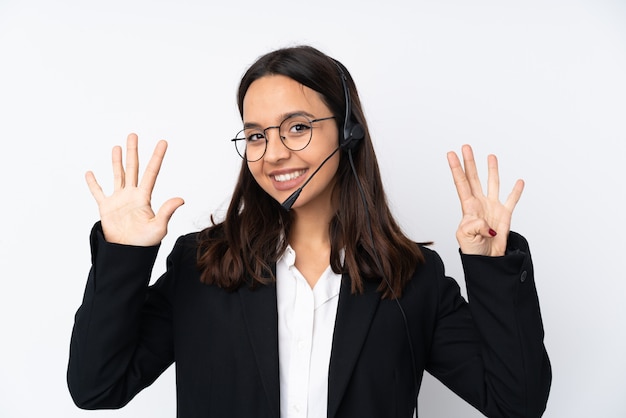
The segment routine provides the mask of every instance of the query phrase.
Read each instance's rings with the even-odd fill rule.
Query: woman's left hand
[[[467,254],[493,256],[501,256],[505,254],[509,230],[513,211],[521,196],[524,186],[523,180],[517,180],[511,192],[503,204],[499,199],[499,182],[498,163],[495,155],[488,155],[488,171],[487,194],[484,195],[478,175],[472,149],[469,145],[462,146],[463,166],[455,152],[448,152],[447,157],[461,205],[462,211],[462,219],[456,232],[456,236],[462,253]]]

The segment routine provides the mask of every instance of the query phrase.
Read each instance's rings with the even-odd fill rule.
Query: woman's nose
[[[290,150],[284,145],[279,135],[278,129],[271,129],[266,132],[266,151],[264,157],[265,160],[269,162],[276,162],[282,159],[288,158],[290,154]]]

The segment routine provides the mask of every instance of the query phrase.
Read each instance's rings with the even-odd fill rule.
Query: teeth
[[[283,182],[291,180],[296,178],[304,174],[306,170],[300,170],[294,172],[283,174],[276,175],[275,174],[274,179],[279,182]]]

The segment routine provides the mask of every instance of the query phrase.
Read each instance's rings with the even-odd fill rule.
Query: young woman
[[[462,148],[463,166],[453,151],[447,156],[464,214],[457,232],[470,303],[463,300],[456,282],[445,276],[443,264],[435,252],[403,235],[386,203],[376,158],[355,85],[347,70],[338,62],[313,48],[305,46],[277,50],[263,56],[243,75],[237,97],[244,128],[233,141],[244,161],[225,220],[200,231],[179,238],[168,259],[166,272],[153,286],[148,285],[154,261],[171,215],[184,202],[179,198],[170,199],[154,214],[150,197],[167,147],[159,142],[140,182],[138,177],[137,136],[128,135],[125,167],[120,146],[113,149],[114,192],[106,197],[91,172],[85,175],[102,217],[91,233],[92,264],[82,305],[76,314],[67,379],[75,404],[86,409],[122,407],[174,362],[176,367],[178,417],[413,417],[424,369],[487,416],[536,417],[545,411],[552,371],[543,343],[543,331],[528,245],[520,235],[509,231],[512,212],[524,189],[519,180],[504,203],[500,203],[496,156],[488,156],[488,194],[483,194],[470,146]]]

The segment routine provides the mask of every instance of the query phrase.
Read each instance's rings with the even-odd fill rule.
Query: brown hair
[[[330,265],[335,273],[347,273],[351,280],[351,292],[356,293],[363,291],[363,280],[377,280],[385,297],[401,296],[402,290],[418,264],[423,262],[423,256],[418,246],[404,235],[390,212],[384,192],[377,161],[355,84],[343,65],[352,106],[352,120],[362,125],[366,134],[352,153],[355,170],[364,192],[363,199],[346,153],[341,154],[333,196],[341,201],[329,225],[331,246]],[[274,281],[272,267],[285,250],[292,220],[291,214],[261,188],[250,173],[246,162],[242,161],[240,173],[224,220],[205,229],[199,234],[198,263],[202,282],[234,290],[243,284],[258,285]],[[256,80],[266,75],[284,75],[318,92],[341,126],[344,120],[346,110],[345,98],[337,62],[313,47],[299,46],[276,50],[260,57],[247,71],[240,82],[237,98],[240,113],[243,118],[243,100],[249,86]],[[340,250],[345,248],[345,260],[342,266]],[[373,242],[370,237],[368,221],[371,223]]]

